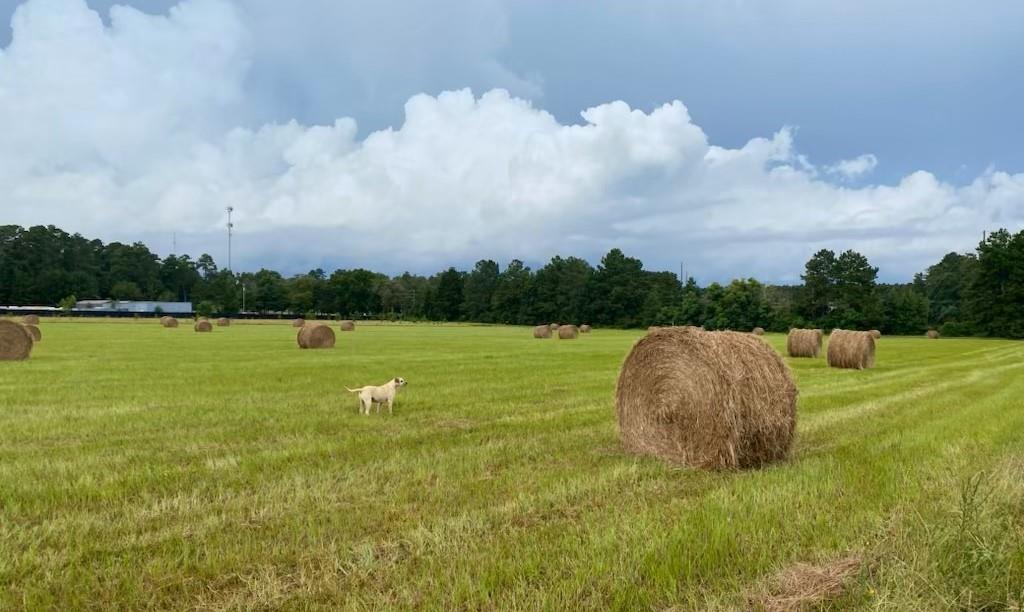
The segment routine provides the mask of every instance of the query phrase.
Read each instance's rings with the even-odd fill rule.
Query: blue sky
[[[14,24],[0,34],[0,108],[16,136],[8,140],[9,169],[0,172],[6,222],[55,224],[109,239],[145,238],[165,254],[172,233],[180,246],[222,258],[220,211],[225,202],[237,206],[239,230],[237,268],[273,265],[292,273],[312,267],[363,265],[390,272],[470,265],[480,257],[541,262],[557,253],[595,259],[612,245],[637,254],[652,268],[675,269],[683,258],[703,282],[752,275],[771,281],[792,281],[815,248],[861,249],[890,281],[907,278],[951,250],[971,249],[984,229],[1021,226],[1024,216],[1024,83],[1024,3],[1016,2],[905,2],[722,1],[646,2],[303,2],[205,0],[126,2],[148,13],[115,8],[110,0],[32,0],[0,4],[0,21]],[[394,246],[373,238],[383,224]]]

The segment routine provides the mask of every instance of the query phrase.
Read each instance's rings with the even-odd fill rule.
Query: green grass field
[[[576,341],[534,340],[526,327],[367,326],[342,335],[335,350],[300,351],[288,324],[239,324],[204,334],[142,322],[44,322],[44,338],[28,361],[0,363],[0,609],[262,608],[745,609],[774,587],[773,577],[799,563],[822,565],[853,557],[862,561],[841,595],[823,604],[834,609],[1001,609],[1022,603],[1024,560],[1024,342],[883,337],[873,371],[828,370],[823,360],[789,360],[799,386],[798,436],[791,461],[753,472],[703,473],[624,454],[618,445],[613,394],[619,365],[641,332],[599,330]],[[384,382],[395,375],[409,380],[392,415],[357,415],[357,401],[341,387]],[[767,340],[781,350],[785,337],[768,335]]]

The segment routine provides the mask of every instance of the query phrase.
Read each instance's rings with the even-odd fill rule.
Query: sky
[[[859,250],[880,268],[880,280],[905,281],[952,250],[971,251],[986,230],[1024,227],[1024,3],[1014,0],[927,2],[776,0],[589,1],[491,0],[396,2],[237,0],[0,0],[0,85],[0,223],[49,224],[103,240],[143,241],[160,254],[209,252],[223,267],[227,260],[225,207],[234,206],[233,269],[269,267],[287,273],[360,266],[388,273],[432,273],[451,265],[467,269],[478,259],[523,260],[536,268],[556,254],[581,256],[595,264],[613,246],[642,259],[649,270],[685,270],[702,283],[752,276],[768,282],[797,282],[805,261],[820,248]]]

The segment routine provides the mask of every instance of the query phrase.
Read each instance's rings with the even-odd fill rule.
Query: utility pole
[[[228,219],[227,223],[228,237],[228,270],[232,271],[232,236],[233,224],[231,220],[231,216],[233,211],[233,207],[229,206],[226,208]]]

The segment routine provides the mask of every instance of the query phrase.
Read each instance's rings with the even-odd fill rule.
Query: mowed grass
[[[0,609],[145,608],[743,609],[771,584],[772,576],[798,563],[824,564],[854,555],[864,561],[841,597],[825,604],[840,609],[934,609],[1011,604],[1021,593],[1024,492],[1024,342],[883,337],[873,371],[839,371],[818,360],[788,360],[799,384],[798,437],[791,460],[760,471],[703,473],[625,454],[618,445],[613,396],[619,366],[641,331],[598,330],[575,341],[534,340],[528,328],[452,326],[359,326],[355,333],[339,333],[335,350],[301,351],[289,324],[237,324],[205,334],[159,327],[156,322],[43,321],[43,337],[29,361],[0,363]],[[382,383],[395,375],[409,380],[392,415],[361,416],[343,387]],[[765,339],[781,351],[785,337],[770,335]]]

